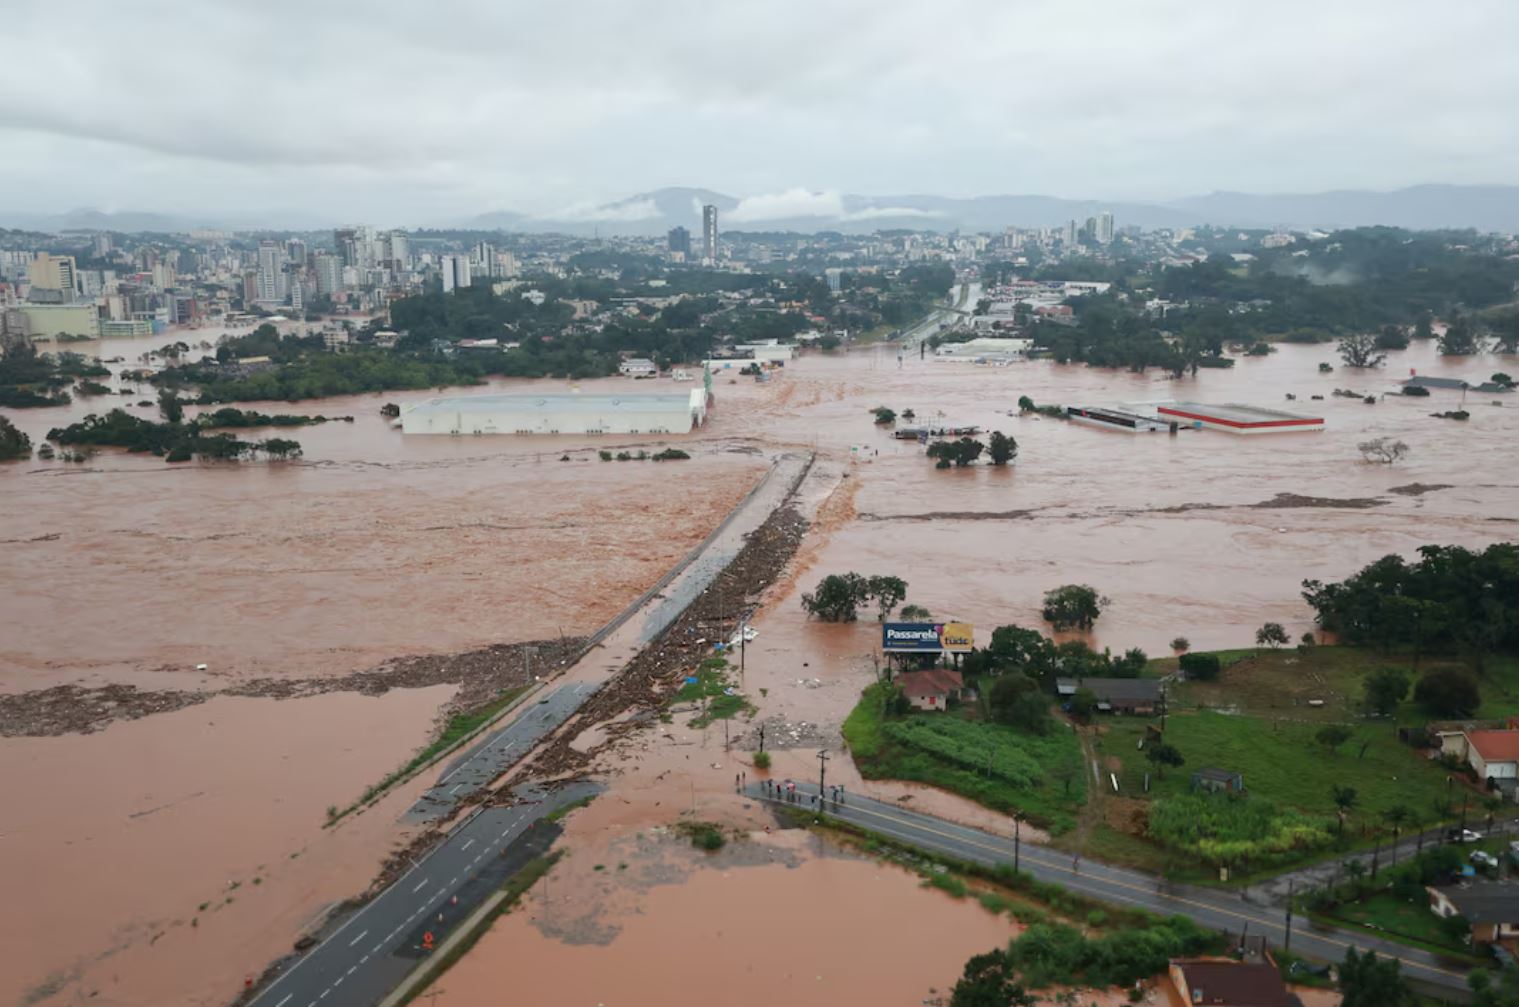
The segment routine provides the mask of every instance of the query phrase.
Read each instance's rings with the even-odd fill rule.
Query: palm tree
[[[1402,827],[1410,820],[1412,813],[1408,807],[1402,804],[1397,804],[1383,811],[1382,817],[1391,827],[1393,831],[1390,868],[1396,865],[1397,844]]]
[[[1342,837],[1346,817],[1349,811],[1355,807],[1357,802],[1357,792],[1353,787],[1334,785],[1331,791],[1331,799],[1337,809],[1339,822],[1338,833]]]

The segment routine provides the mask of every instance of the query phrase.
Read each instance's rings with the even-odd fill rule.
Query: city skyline
[[[21,10],[7,26],[13,44],[0,74],[1,183],[19,204],[0,209],[55,212],[81,207],[203,214],[255,207],[292,216],[414,223],[501,209],[557,219],[616,220],[607,203],[682,180],[743,194],[777,213],[800,193],[1042,193],[1058,197],[1159,202],[1220,190],[1266,193],[1395,188],[1420,183],[1489,184],[1519,180],[1519,130],[1504,99],[1519,90],[1519,71],[1501,48],[1519,29],[1519,9],[1502,2],[1466,3],[1430,19],[1425,4],[1278,5],[1269,11],[1193,10],[1166,3],[1002,6],[967,1],[942,10],[882,10],[854,3],[767,7],[763,16],[701,6],[512,11],[466,2],[435,11],[383,3],[356,20],[339,7],[266,7],[255,17],[226,10],[165,8],[153,19],[156,44],[176,58],[118,60],[121,43],[148,21],[135,9],[86,2],[66,40],[52,18]],[[280,52],[281,73],[264,71]]]

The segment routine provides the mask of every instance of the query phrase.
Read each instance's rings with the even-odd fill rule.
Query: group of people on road
[[[762,782],[762,789],[765,796],[790,803],[797,803],[799,797],[795,781],[790,780],[776,781],[767,779]],[[844,785],[835,785],[827,788],[826,795],[800,795],[813,807],[819,807],[820,797],[824,798],[823,803],[830,799],[835,805],[842,805],[844,801]]]

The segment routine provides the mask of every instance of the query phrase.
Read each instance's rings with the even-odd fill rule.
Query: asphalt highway
[[[437,820],[453,814],[460,802],[486,787],[531,750],[539,741],[562,725],[599,687],[596,683],[582,682],[563,686],[536,700],[530,700],[513,715],[511,722],[480,743],[476,744],[447,767],[437,783],[427,790],[405,814],[404,819],[412,823]]]
[[[600,790],[592,784],[573,784],[509,807],[488,808],[476,814],[382,893],[351,916],[317,946],[289,962],[283,972],[251,1002],[250,1007],[362,1007],[378,1003],[409,974],[426,952],[423,946],[424,935],[430,931],[437,944],[488,895],[499,888],[527,857],[509,855],[522,846],[546,846],[549,838],[535,845],[529,830],[558,828],[541,820],[555,810]]]
[[[1237,893],[1168,883],[1153,875],[1091,861],[1024,840],[1017,855],[1019,870],[1107,903],[1141,908],[1163,915],[1184,915],[1204,926],[1231,933],[1265,934],[1276,948],[1284,947],[1284,913],[1246,903]],[[924,850],[987,866],[1012,865],[1015,859],[1015,842],[1011,835],[998,835],[908,810],[890,804],[846,793],[843,802],[824,801],[823,813]],[[1340,962],[1349,946],[1399,959],[1406,977],[1446,992],[1466,992],[1468,968],[1439,956],[1360,933],[1311,925],[1300,916],[1293,920],[1291,951],[1328,962]],[[797,781],[797,801],[786,801],[765,793],[761,785],[749,785],[744,793],[763,802],[806,810],[818,810],[812,802],[818,786]]]

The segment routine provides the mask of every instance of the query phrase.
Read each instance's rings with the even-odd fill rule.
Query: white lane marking
[[[338,977],[333,983],[331,987],[335,989],[338,986],[343,982],[345,977]]]
[[[381,950],[383,946],[383,941],[376,944],[371,950],[370,954],[378,954]]]
[[[451,796],[465,785],[461,783],[456,785],[447,792]]]
[[[465,851],[473,845],[476,839],[471,838],[461,846],[461,852]]]
[[[350,943],[350,947],[354,946],[367,936],[368,931],[365,930],[353,939]],[[275,1006],[279,1007],[279,1005]]]
[[[369,959],[369,955],[364,955],[360,960],[359,964],[367,963]]]
[[[274,1006],[276,1007],[281,1007],[290,1000],[293,996],[293,994],[288,994]]]
[[[357,967],[356,965],[350,967],[345,975],[351,975],[356,971]]]
[[[319,998],[320,999],[325,999],[331,991],[330,988],[323,991]]]
[[[424,878],[416,887],[412,889],[413,893],[420,891],[428,883],[428,879]]]
[[[457,884],[458,877],[457,875],[450,879],[449,885]]]
[[[446,887],[441,887],[433,897],[433,899],[439,898],[446,894],[448,890]]]

